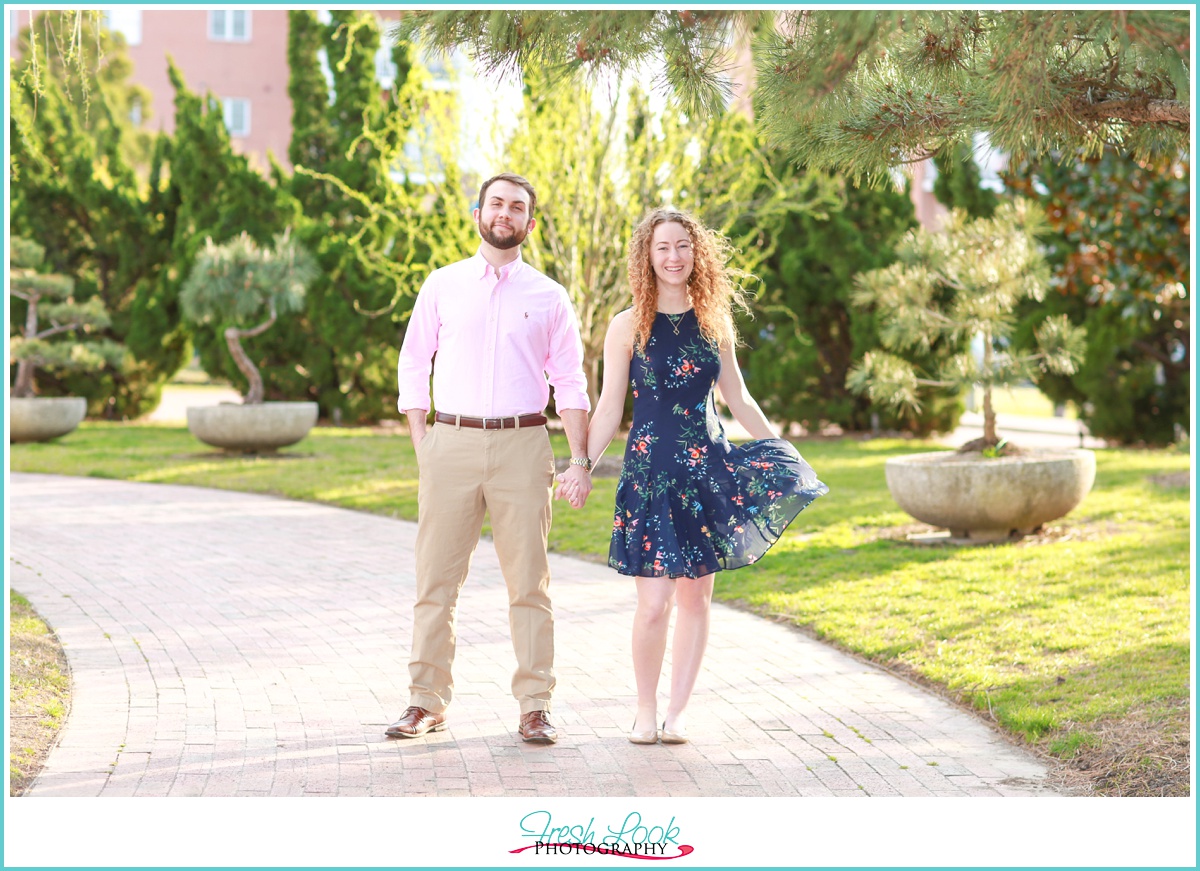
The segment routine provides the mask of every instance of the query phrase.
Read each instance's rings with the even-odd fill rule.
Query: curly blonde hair
[[[659,207],[647,214],[635,228],[630,240],[627,267],[633,302],[634,348],[644,348],[649,341],[657,310],[658,289],[651,263],[650,249],[655,228],[666,222],[676,222],[683,226],[691,241],[694,261],[692,272],[688,279],[688,297],[698,320],[702,336],[717,347],[738,345],[738,338],[733,319],[733,307],[749,310],[740,282],[747,276],[729,263],[734,248],[723,235],[706,227],[685,211]]]

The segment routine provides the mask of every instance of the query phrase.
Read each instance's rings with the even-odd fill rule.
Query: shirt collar
[[[480,279],[487,277],[493,266],[483,257],[481,247],[472,258],[474,262],[473,271]],[[518,274],[524,264],[518,248],[518,255],[516,259],[500,268],[498,272],[498,279],[510,278]]]

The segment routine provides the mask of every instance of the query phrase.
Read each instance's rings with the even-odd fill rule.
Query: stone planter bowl
[[[269,452],[298,442],[304,438],[318,419],[318,404],[314,402],[267,402],[256,405],[226,404],[187,408],[187,426],[194,436],[206,444],[227,450],[250,453]]]
[[[85,417],[87,409],[86,399],[79,397],[31,397],[27,398],[10,398],[10,443],[44,441],[62,436],[74,430]]]
[[[1058,450],[1028,450],[1017,456],[986,458],[977,453],[933,452],[888,459],[885,464],[886,480],[892,496],[903,510],[921,522],[948,529],[953,537],[987,541],[1005,540],[1030,533],[1042,525],[1065,515],[1075,508],[1092,488],[1095,477],[1095,456],[1091,450],[1076,449]]]

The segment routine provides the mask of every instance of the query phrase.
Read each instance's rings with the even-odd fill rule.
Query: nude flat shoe
[[[689,739],[685,729],[678,731],[672,731],[667,729],[664,722],[660,732],[660,737],[663,744],[683,744],[688,743]]]
[[[631,743],[642,745],[649,745],[656,744],[659,738],[658,731],[652,728],[649,730],[639,732],[631,728],[628,738]],[[636,719],[634,725],[636,727]]]

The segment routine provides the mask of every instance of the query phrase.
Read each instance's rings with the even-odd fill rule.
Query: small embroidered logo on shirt
[[[527,312],[524,313],[524,318],[527,319],[529,318],[529,313]]]

